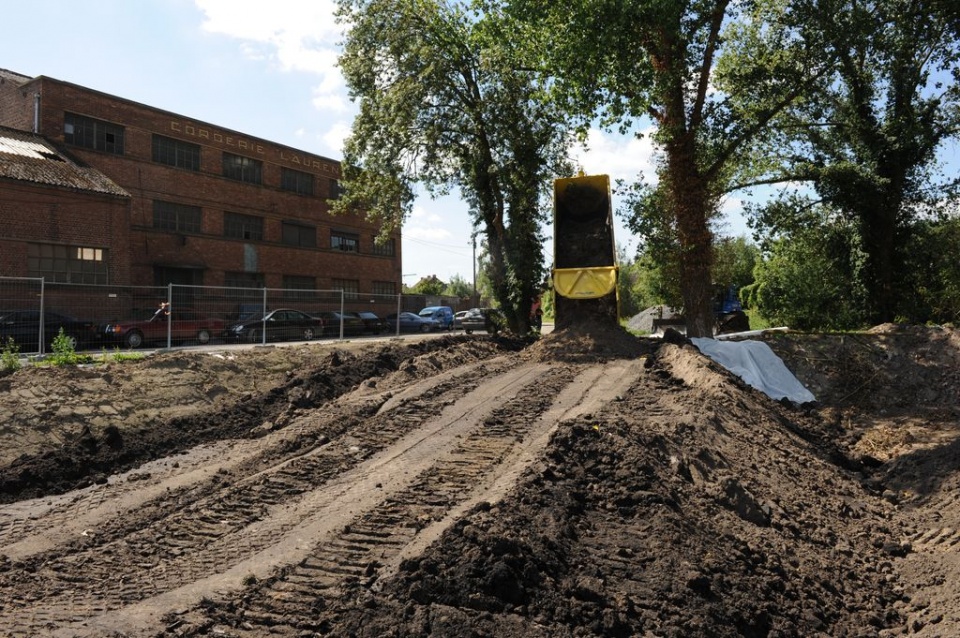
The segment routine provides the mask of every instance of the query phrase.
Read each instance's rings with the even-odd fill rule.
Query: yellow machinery
[[[552,275],[555,294],[556,327],[561,328],[576,324],[599,322],[617,325],[619,304],[617,284],[618,272],[613,226],[609,177],[605,175],[581,176],[554,180],[554,267]]]

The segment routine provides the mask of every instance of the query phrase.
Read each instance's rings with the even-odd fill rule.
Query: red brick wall
[[[31,242],[81,246],[107,249],[110,282],[121,285],[130,284],[130,234],[128,201],[126,199],[72,191],[65,189],[33,185],[26,182],[8,180],[0,182],[0,218],[3,222],[0,231],[0,276],[29,277],[26,244]]]
[[[315,276],[319,288],[329,288],[333,279],[359,280],[361,292],[371,292],[373,281],[393,281],[400,290],[401,264],[399,232],[394,235],[397,254],[392,257],[374,256],[372,240],[378,229],[360,217],[332,217],[328,211],[329,179],[339,177],[339,163],[333,160],[66,83],[42,78],[41,134],[62,143],[65,110],[124,126],[124,152],[122,156],[68,146],[69,151],[109,176],[132,195],[130,236],[132,284],[153,285],[153,265],[198,267],[204,269],[203,285],[222,285],[225,272],[243,272],[251,254],[257,271],[264,274],[267,287],[280,287],[284,275]],[[201,233],[178,235],[153,229],[153,200],[161,200],[198,206],[202,209]],[[201,170],[197,173],[152,162],[152,135],[156,133],[201,146]],[[225,211],[264,217],[264,241],[249,242],[223,237],[223,219]],[[222,176],[221,159],[224,151],[262,161],[263,186],[241,183]],[[300,249],[281,244],[281,225],[284,220],[317,226],[317,249]],[[279,189],[282,166],[314,174],[316,197],[301,196]],[[360,241],[359,255],[330,249],[330,233],[334,230],[358,234]]]
[[[32,131],[33,127],[34,99],[34,94],[39,88],[30,82],[23,82],[21,78],[0,74],[0,125],[27,131]]]

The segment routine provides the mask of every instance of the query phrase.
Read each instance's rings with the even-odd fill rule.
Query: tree
[[[713,335],[712,236],[708,222],[717,212],[720,198],[727,189],[738,152],[771,122],[772,118],[805,91],[824,66],[817,35],[805,32],[800,16],[825,2],[731,2],[727,0],[573,0],[559,4],[550,0],[513,0],[510,4],[540,37],[531,47],[542,56],[542,67],[555,79],[558,98],[570,112],[624,129],[644,118],[652,118],[657,126],[656,139],[663,154],[655,194],[671,219],[677,240],[679,275],[689,336]],[[729,49],[739,63],[719,66],[718,57]],[[733,92],[750,96],[749,103],[731,101]]]
[[[923,204],[947,195],[956,182],[935,186],[931,176],[938,146],[960,129],[960,18],[955,3],[938,0],[857,0],[843,3],[838,12],[810,14],[837,62],[816,93],[783,112],[777,127],[770,128],[766,146],[762,148],[765,165],[758,173],[758,182],[804,181],[812,185],[817,195],[809,200],[827,205],[815,208],[793,197],[789,201],[775,202],[757,218],[757,225],[772,235],[787,235],[809,226],[811,209],[842,216],[855,225],[866,259],[862,282],[868,291],[866,302],[872,323],[891,321],[900,313],[910,314],[910,309],[901,307],[899,301],[910,297],[909,250],[914,223]],[[771,165],[769,157],[779,156],[781,163]],[[771,149],[789,149],[786,154]]]
[[[450,281],[446,286],[443,294],[459,298],[463,298],[472,297],[474,293],[474,285],[458,274],[452,276]]]
[[[435,274],[430,276],[421,278],[412,288],[412,292],[416,294],[439,296],[443,294],[447,286],[444,282],[439,279]]]
[[[462,3],[437,0],[338,0],[338,19],[349,27],[340,64],[353,99],[359,102],[359,112],[344,149],[344,195],[335,204],[335,211],[364,210],[387,231],[401,225],[410,212],[418,183],[435,195],[457,187],[469,205],[474,224],[486,238],[493,292],[512,329],[523,334],[529,328],[528,302],[544,278],[543,240],[540,228],[546,217],[545,208],[540,205],[551,176],[570,172],[565,162],[568,140],[565,121],[549,102],[541,99],[536,73],[514,66],[507,47],[512,40],[497,11],[479,11]]]
[[[862,254],[858,252],[856,235],[849,226],[840,221],[826,226],[811,226],[794,234],[789,238],[778,238],[771,243],[769,252],[754,270],[755,282],[745,287],[741,293],[748,305],[756,309],[772,323],[800,330],[831,329],[849,329],[861,327],[866,319],[863,309],[865,292],[859,284],[858,270],[862,268]]]

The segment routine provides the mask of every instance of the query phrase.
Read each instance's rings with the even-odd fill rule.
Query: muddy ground
[[[883,326],[865,333],[840,335],[768,334],[761,336],[818,399],[802,407],[772,400],[741,382],[681,340],[639,339],[617,330],[563,330],[533,342],[473,335],[354,344],[313,344],[269,349],[163,353],[138,361],[72,369],[26,368],[0,380],[0,636],[780,636],[960,636],[960,465],[960,335],[952,328]]]

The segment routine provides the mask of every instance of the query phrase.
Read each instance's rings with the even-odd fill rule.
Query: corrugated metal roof
[[[4,178],[130,198],[130,194],[98,170],[82,164],[41,136],[32,133],[4,127],[0,127],[0,178]]]

